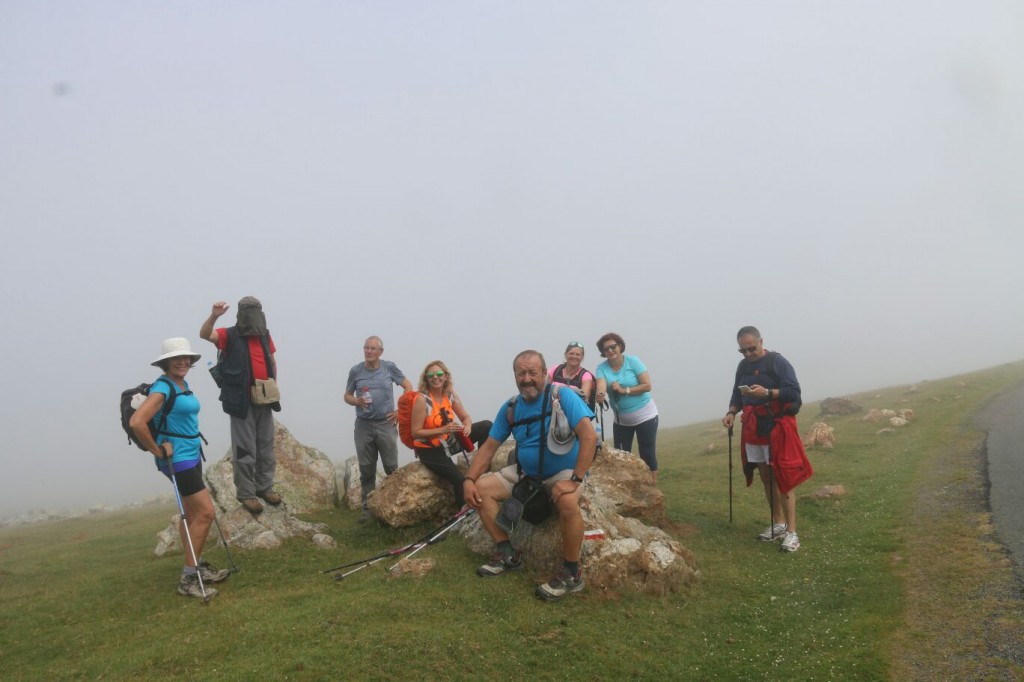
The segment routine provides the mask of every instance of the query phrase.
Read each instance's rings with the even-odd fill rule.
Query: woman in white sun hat
[[[164,373],[153,382],[148,396],[131,418],[130,425],[142,446],[153,454],[157,468],[170,479],[173,474],[186,518],[179,527],[185,552],[185,564],[177,590],[183,596],[204,597],[197,573],[201,576],[203,585],[223,581],[231,573],[225,569],[219,570],[202,560],[202,550],[215,517],[215,511],[211,496],[203,481],[201,448],[198,423],[199,401],[189,388],[185,376],[201,356],[192,351],[188,340],[184,338],[170,338],[162,342],[160,356],[151,364],[162,369]],[[213,588],[205,588],[205,597],[215,596],[218,592]],[[164,410],[165,403],[171,410]]]

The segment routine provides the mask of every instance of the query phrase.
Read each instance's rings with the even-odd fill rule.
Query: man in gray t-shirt
[[[360,473],[363,512],[360,521],[370,518],[366,502],[369,492],[375,489],[378,455],[388,476],[397,469],[397,414],[393,394],[393,385],[401,386],[406,390],[413,390],[413,386],[395,364],[389,361],[382,361],[383,343],[379,337],[372,336],[366,339],[363,347],[364,361],[352,367],[349,372],[344,399],[346,403],[356,408],[355,433],[355,444]]]

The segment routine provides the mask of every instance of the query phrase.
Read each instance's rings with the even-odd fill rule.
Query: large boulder
[[[254,516],[243,508],[235,498],[236,490],[233,480],[232,455],[230,448],[222,459],[205,470],[204,477],[214,502],[221,528],[230,546],[247,549],[279,547],[288,538],[298,536],[312,537],[326,529],[325,525],[303,522],[293,515],[334,508],[339,500],[334,466],[323,452],[298,443],[283,425],[275,421],[274,450],[277,461],[275,476],[275,489],[284,497],[284,503],[277,508],[264,503],[264,513]],[[178,527],[180,520],[176,515],[170,525],[158,534],[157,555],[182,551]],[[215,526],[211,531],[207,543],[219,542],[220,538]]]
[[[376,488],[368,497],[368,506],[371,513],[381,521],[392,527],[406,527],[428,520],[433,520],[450,516],[456,511],[454,495],[450,484],[432,473],[417,460],[400,468],[383,480],[379,479]],[[492,459],[490,470],[495,471],[506,466],[515,443],[511,441],[501,445]],[[464,473],[468,468],[464,459],[455,463]],[[358,485],[358,473],[355,480]]]
[[[641,592],[658,595],[673,591],[698,578],[692,554],[662,529],[644,524],[641,518],[657,524],[665,521],[664,496],[656,487],[646,466],[636,455],[605,447],[592,467],[581,502],[585,528],[591,531],[584,542],[582,558],[589,586],[600,589]],[[369,498],[369,506],[374,515],[389,525],[404,526],[448,516],[455,510],[450,485],[415,462],[401,468],[386,479]],[[531,570],[542,576],[556,571],[561,561],[561,532],[556,514],[539,526],[523,523],[512,540],[522,550]],[[461,524],[459,532],[471,550],[485,556],[493,552],[494,544],[476,514]],[[489,468],[494,472],[506,465],[513,444],[507,443],[496,454]]]

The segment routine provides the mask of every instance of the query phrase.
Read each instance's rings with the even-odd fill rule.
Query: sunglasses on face
[[[442,371],[439,371],[431,373],[429,372],[425,374],[425,378],[440,378],[445,377],[446,373]]]
[[[603,348],[603,352],[608,352],[616,350],[620,347],[619,346],[616,342],[612,344],[607,345]]]
[[[744,348],[739,348],[738,351],[742,354],[747,354],[756,352],[759,346],[755,345]]]

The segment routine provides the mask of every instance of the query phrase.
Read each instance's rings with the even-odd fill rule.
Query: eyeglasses
[[[429,372],[425,374],[425,378],[441,378],[447,375],[442,371],[438,371],[431,373]]]
[[[757,352],[759,346],[755,345],[744,348],[739,348],[738,351],[742,354],[747,354]]]
[[[614,344],[609,344],[605,346],[602,350],[604,351],[602,352],[607,352],[617,350],[620,346],[616,343],[612,343]]]

